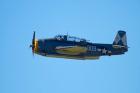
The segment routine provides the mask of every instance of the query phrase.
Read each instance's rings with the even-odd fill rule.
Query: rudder
[[[124,31],[118,31],[118,32],[113,43],[113,45],[116,45],[127,46],[127,41],[126,32]]]

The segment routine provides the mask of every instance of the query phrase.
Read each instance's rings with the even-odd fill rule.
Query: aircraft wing
[[[86,47],[78,46],[60,46],[56,47],[56,52],[60,54],[73,55],[78,55],[82,53],[84,53],[88,50],[87,49]]]

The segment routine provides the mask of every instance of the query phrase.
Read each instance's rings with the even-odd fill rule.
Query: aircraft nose
[[[35,52],[39,51],[38,50],[38,40],[35,40],[34,51]]]
[[[32,44],[29,46],[32,48],[32,52],[33,54],[38,52],[38,41],[39,40],[35,39],[35,31],[33,34]]]

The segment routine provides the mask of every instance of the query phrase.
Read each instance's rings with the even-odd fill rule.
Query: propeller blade
[[[34,56],[34,54],[35,42],[35,31],[33,32],[32,45],[29,46],[32,48],[32,52]]]

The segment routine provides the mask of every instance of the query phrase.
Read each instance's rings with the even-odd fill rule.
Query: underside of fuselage
[[[84,60],[88,60],[93,59],[91,60],[95,59],[93,60],[99,59],[99,56],[76,56],[64,55],[46,55],[46,57],[50,57],[61,58],[71,59]]]
[[[61,58],[71,59],[84,60],[93,60],[94,59],[95,60],[100,58],[100,56],[89,56],[75,55],[69,55],[59,54],[55,54],[51,55],[51,54],[37,53],[37,54],[47,57]]]

